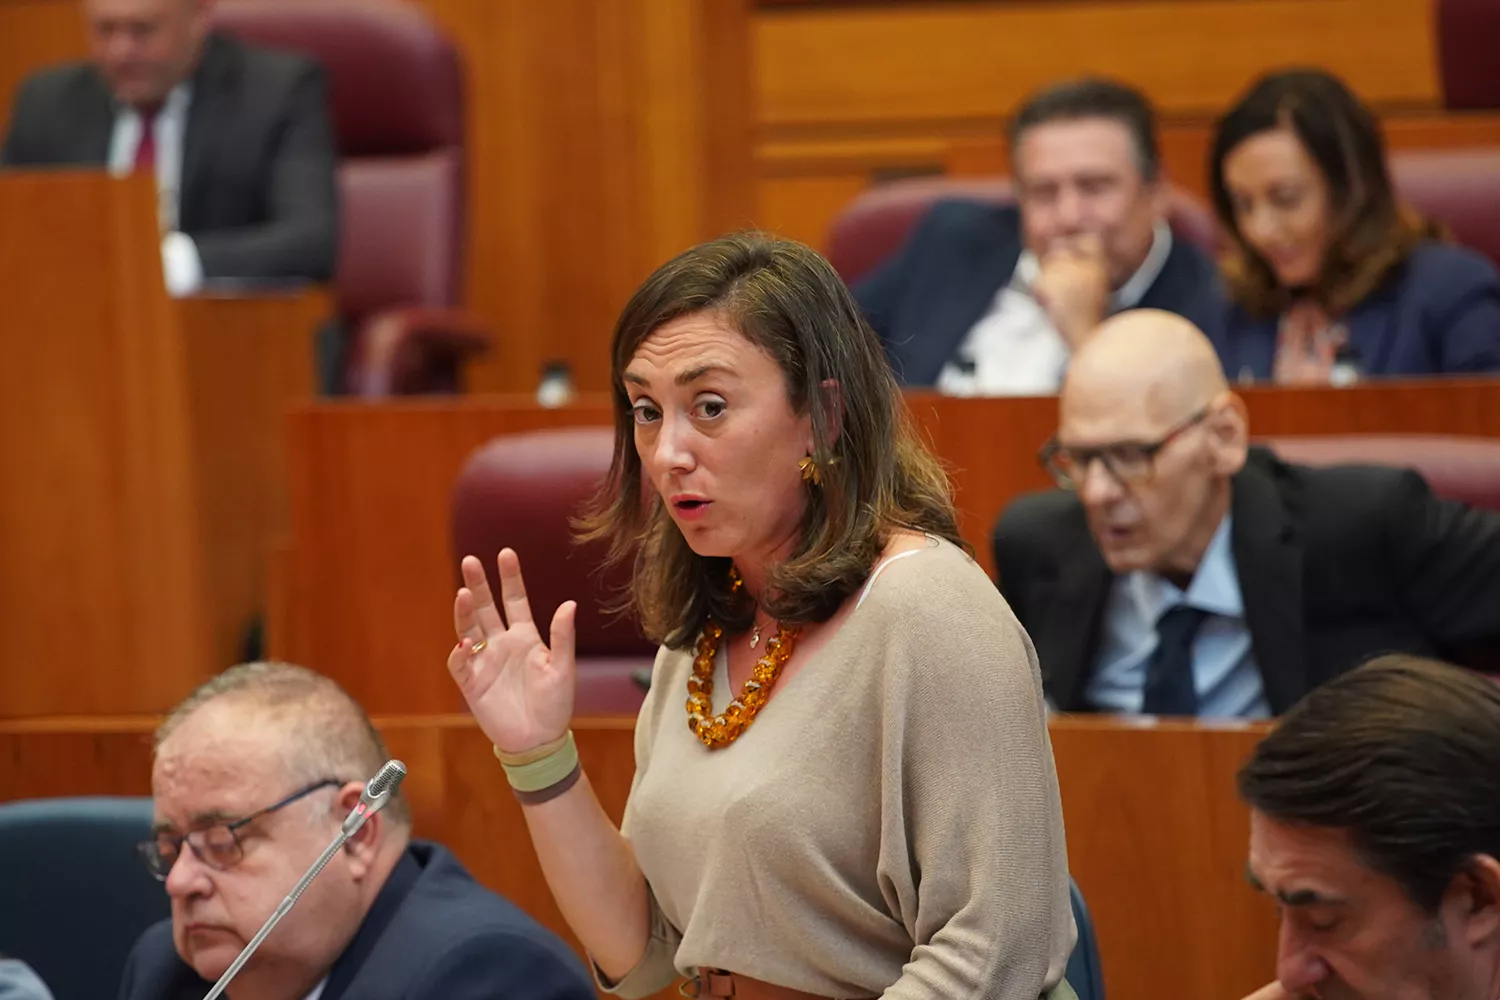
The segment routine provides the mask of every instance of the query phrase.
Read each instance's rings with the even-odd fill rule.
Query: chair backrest
[[[921,216],[939,200],[966,199],[996,205],[1014,204],[1015,196],[1008,178],[939,176],[904,179],[881,184],[863,193],[847,206],[834,221],[830,234],[827,257],[846,282],[852,284],[899,250]],[[1217,229],[1210,211],[1193,196],[1179,189],[1169,188],[1168,218],[1175,235],[1212,255],[1217,245]]]
[[[1070,877],[1070,896],[1077,937],[1073,951],[1069,958],[1066,970],[1066,979],[1080,1000],[1105,1000],[1102,969],[1097,941],[1086,902],[1078,885]]]
[[[1500,511],[1500,441],[1485,438],[1412,434],[1400,435],[1355,435],[1290,436],[1262,439],[1255,442],[1266,446],[1287,461],[1315,466],[1337,464],[1371,464],[1413,469],[1421,475],[1436,495],[1483,508]]]
[[[494,559],[501,548],[512,547],[519,556],[534,616],[545,638],[555,609],[567,599],[577,600],[576,647],[577,657],[651,657],[656,648],[641,636],[629,619],[604,614],[603,607],[614,602],[629,584],[628,571],[602,575],[603,545],[575,545],[570,522],[607,474],[613,450],[613,429],[606,426],[547,430],[499,437],[473,452],[457,478],[452,497],[452,535],[455,567],[463,555],[475,555],[484,563],[494,594],[500,594]]]
[[[365,317],[394,306],[456,306],[461,292],[464,204],[463,84],[457,50],[418,6],[398,0],[224,0],[213,7],[214,26],[248,42],[312,55],[324,66],[328,78],[332,119],[340,152],[341,240],[336,281],[340,310],[353,329]]]
[[[1403,199],[1427,216],[1446,225],[1459,243],[1481,253],[1500,267],[1500,147],[1438,150],[1404,150],[1391,152],[1389,162],[1393,184]]]
[[[153,820],[150,798],[83,797],[18,801],[0,806],[0,953],[27,961],[48,985],[57,1000],[96,1000],[117,995],[126,957],[139,936],[154,923],[170,915],[169,899],[161,883],[151,877],[134,846],[148,838]]]
[[[1500,5],[1493,0],[1438,0],[1436,7],[1436,25],[1438,38],[1439,60],[1445,108],[1463,110],[1500,108],[1500,75],[1494,70],[1494,53],[1500,46]]]

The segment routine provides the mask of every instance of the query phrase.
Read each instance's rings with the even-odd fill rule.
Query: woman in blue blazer
[[[1382,136],[1376,118],[1336,77],[1319,70],[1293,70],[1263,76],[1218,123],[1211,156],[1211,187],[1216,213],[1230,240],[1224,267],[1232,301],[1224,325],[1212,335],[1228,376],[1242,380],[1271,379],[1284,384],[1325,384],[1362,376],[1500,372],[1500,275],[1484,256],[1441,241],[1439,228],[1397,202],[1386,165]]]

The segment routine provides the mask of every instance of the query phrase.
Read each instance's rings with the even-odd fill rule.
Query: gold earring
[[[809,455],[802,459],[799,464],[803,481],[810,483],[816,486],[821,484],[821,472],[815,460]]]

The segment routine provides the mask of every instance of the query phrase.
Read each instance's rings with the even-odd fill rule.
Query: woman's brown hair
[[[937,460],[919,440],[882,347],[838,275],[822,257],[801,243],[757,233],[738,233],[694,247],[662,266],[638,289],[620,315],[613,334],[611,372],[615,419],[614,453],[609,474],[579,523],[582,540],[608,539],[611,565],[633,560],[633,584],[621,610],[633,611],[647,637],[677,649],[694,640],[710,617],[732,633],[750,627],[755,609],[747,597],[732,595],[729,583],[730,559],[697,556],[672,521],[656,491],[644,485],[623,373],[643,341],[662,325],[682,316],[713,309],[779,364],[793,411],[810,415],[821,484],[807,486],[808,502],[798,542],[787,561],[771,569],[761,606],[787,623],[826,621],[864,582],[894,529],[924,531],[961,545],[948,478]]]
[[[1378,120],[1338,78],[1320,69],[1279,71],[1259,79],[1218,122],[1210,159],[1210,183],[1216,216],[1232,243],[1224,263],[1232,298],[1256,316],[1275,316],[1287,308],[1297,293],[1308,294],[1332,316],[1344,314],[1372,293],[1423,241],[1441,236],[1441,230],[1397,202],[1386,164],[1384,144]],[[1292,289],[1281,286],[1269,264],[1250,247],[1239,230],[1224,176],[1224,161],[1238,145],[1257,134],[1283,128],[1290,130],[1302,144],[1328,184],[1332,215],[1331,234],[1321,274],[1312,288]]]

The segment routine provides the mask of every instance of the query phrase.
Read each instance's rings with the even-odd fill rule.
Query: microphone
[[[341,833],[344,838],[352,837],[364,824],[369,817],[383,808],[406,775],[406,768],[400,760],[389,760],[367,784],[361,795],[360,801],[343,823]]]
[[[222,995],[230,983],[278,923],[290,910],[305,890],[333,857],[370,817],[385,807],[407,773],[404,763],[394,759],[387,762],[366,785],[359,802],[342,824],[341,830],[215,984],[203,1000],[215,1000]]]

